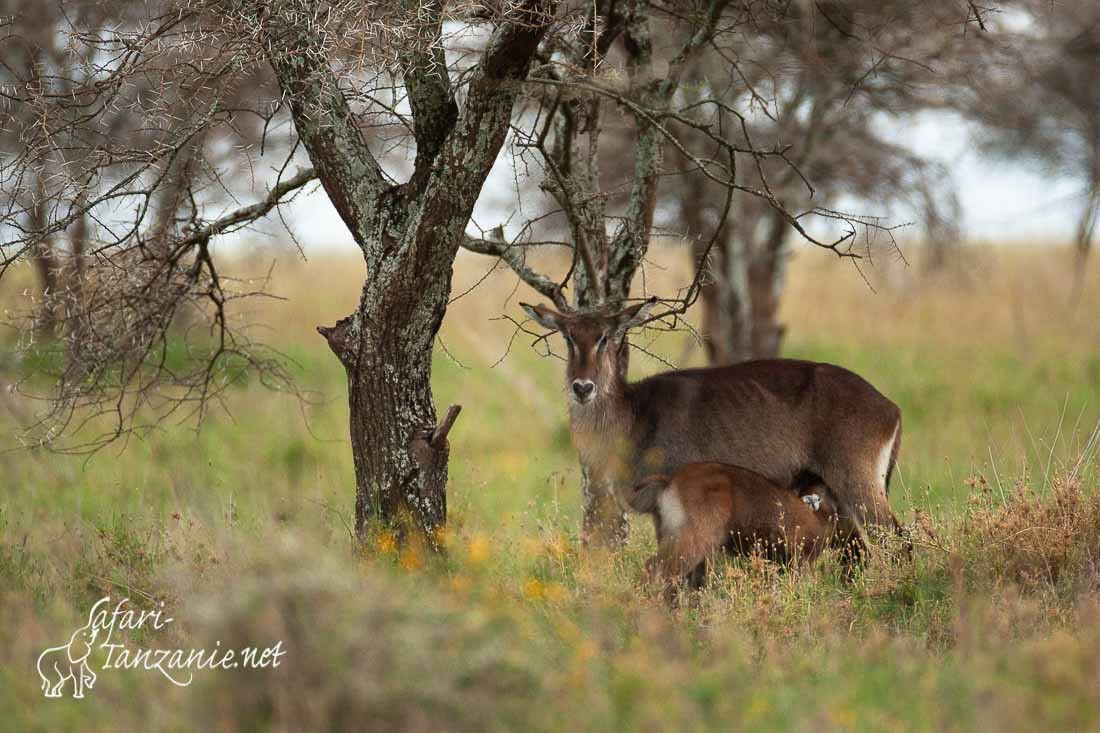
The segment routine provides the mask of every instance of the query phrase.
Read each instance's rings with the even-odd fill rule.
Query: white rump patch
[[[663,530],[673,533],[677,533],[687,524],[687,516],[683,505],[673,485],[665,490],[661,492],[657,502]]]
[[[880,482],[880,486],[885,492],[886,482],[886,477],[889,470],[890,461],[894,446],[898,436],[898,431],[900,427],[900,423],[896,427],[891,439],[884,444],[880,452],[876,465],[876,477]]]

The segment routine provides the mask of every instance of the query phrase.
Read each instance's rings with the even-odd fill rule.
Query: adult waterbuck
[[[568,349],[567,383],[572,438],[585,476],[584,521],[585,537],[616,540],[625,532],[624,492],[649,474],[672,474],[684,464],[714,461],[744,466],[783,487],[793,487],[809,473],[823,481],[839,508],[841,528],[861,535],[864,523],[899,528],[887,498],[887,486],[896,461],[901,435],[901,416],[898,407],[858,375],[834,365],[786,359],[752,361],[731,366],[671,371],[629,384],[625,376],[626,331],[648,319],[655,299],[611,313],[600,311],[563,314],[542,305],[520,304],[534,321],[563,335]]]

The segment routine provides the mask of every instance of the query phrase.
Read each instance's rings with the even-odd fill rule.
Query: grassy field
[[[957,269],[931,281],[892,259],[864,271],[812,251],[795,257],[785,311],[788,355],[838,363],[861,373],[902,407],[906,429],[891,501],[918,541],[911,564],[878,555],[853,584],[840,582],[833,562],[785,574],[759,562],[720,563],[709,588],[672,613],[641,583],[642,565],[653,545],[649,524],[636,521],[627,549],[611,556],[579,547],[579,475],[568,437],[561,361],[537,355],[501,316],[532,296],[499,271],[452,305],[444,324],[434,374],[437,407],[460,402],[465,408],[452,434],[448,552],[442,559],[394,548],[384,535],[357,554],[349,536],[353,497],[343,372],[313,328],[350,312],[363,270],[354,256],[277,257],[272,290],[286,299],[250,302],[239,315],[265,325],[263,338],[288,354],[307,403],[246,380],[201,428],[174,424],[86,458],[23,450],[0,452],[0,717],[17,730],[469,729],[818,730],[1100,729],[1100,331],[1100,268],[1094,260],[1083,304],[1068,310],[1069,253],[1047,247],[1024,251],[974,246],[962,254]],[[64,643],[105,594],[174,617],[165,628],[119,632],[129,646],[158,649],[265,646],[281,641],[286,654],[277,670],[200,670],[191,686],[177,687],[155,670],[103,670],[85,699],[44,700],[35,664],[42,649]],[[688,279],[683,254],[658,247],[645,275],[648,286],[667,293]],[[4,390],[0,397],[0,450],[17,445],[17,426],[40,407]],[[640,342],[679,366],[701,363],[702,352],[685,333]],[[0,386],[17,378],[24,364],[13,333],[0,331]],[[478,283],[493,263],[472,257],[459,260],[455,295]],[[5,308],[26,308],[27,271],[0,289]],[[241,275],[266,273],[274,256],[258,252],[234,265]],[[639,353],[631,358],[634,378],[666,367]]]

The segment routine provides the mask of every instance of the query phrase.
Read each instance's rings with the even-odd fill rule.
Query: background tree
[[[716,95],[732,106],[748,110],[746,126],[759,146],[784,154],[760,161],[775,197],[791,212],[815,212],[827,218],[847,200],[873,201],[879,216],[865,221],[884,226],[859,245],[864,255],[898,256],[899,252],[885,215],[898,203],[920,213],[930,253],[925,263],[931,270],[943,265],[946,250],[957,238],[958,203],[946,169],[889,137],[887,129],[923,110],[942,107],[942,87],[950,80],[967,16],[963,8],[898,0],[890,3],[791,3],[753,24],[750,37],[738,46],[715,46],[697,72],[700,82],[693,87],[696,96]],[[702,327],[709,361],[715,365],[778,356],[786,330],[778,320],[793,231],[780,209],[759,198],[739,197],[728,213],[721,237],[712,248],[701,233],[713,229],[722,209],[723,195],[706,178],[690,174],[677,184],[681,199],[668,217],[692,238],[695,266],[702,270]],[[731,67],[736,74],[727,85],[713,86],[712,66]],[[742,168],[742,177],[759,175],[758,171]],[[689,139],[689,144],[705,147],[706,141]]]
[[[107,17],[118,18],[118,9],[108,6],[85,5],[72,9],[74,18],[65,18],[59,6],[46,3],[27,7],[11,0],[5,0],[0,6],[0,18],[8,19],[9,26],[5,30],[5,52],[0,60],[0,88],[10,89],[21,86],[41,95],[49,85],[60,91],[69,86],[87,60],[73,51],[60,32],[69,21],[86,26],[100,25]],[[34,314],[34,337],[47,340],[57,335],[57,328],[78,308],[82,255],[86,240],[88,224],[87,217],[80,216],[66,231],[40,238],[32,248],[31,257],[39,286],[39,293]],[[62,146],[42,147],[35,166],[18,185],[0,191],[0,204],[23,214],[23,221],[11,220],[12,225],[29,230],[46,229],[53,203],[48,194],[49,180],[67,167],[77,153]],[[0,131],[0,139],[7,150],[19,149],[25,129],[34,125],[32,106],[8,105]],[[16,17],[20,18],[17,34],[11,20]]]
[[[980,125],[973,139],[983,151],[1034,165],[1043,173],[1074,178],[1080,183],[1082,203],[1076,230],[1074,273],[1071,302],[1079,301],[1086,262],[1091,250],[1100,211],[1100,91],[1094,81],[1100,70],[1100,6],[1087,0],[1071,0],[1055,4],[1038,0],[1020,0],[1001,4],[1003,12],[990,18],[991,33],[974,52],[966,70],[971,82],[958,88],[951,104]]]
[[[82,90],[93,81],[84,77],[99,67],[90,56],[98,47],[88,39],[118,28],[130,28],[141,22],[141,13],[128,3],[48,3],[32,5],[8,2],[0,16],[9,19],[6,53],[0,59],[0,86],[30,93],[7,99],[5,122],[0,131],[8,150],[24,149],[23,165],[18,168],[28,177],[0,190],[0,197],[8,198],[9,212],[24,211],[28,231],[50,229],[50,209],[62,203],[53,195],[57,182],[86,167],[93,133],[100,148],[126,146],[132,153],[144,147],[147,155],[154,156],[166,128],[183,123],[183,118],[169,112],[177,103],[186,109],[188,97],[216,94],[220,103],[236,107],[242,102],[230,92],[190,87],[176,75],[135,75],[128,79],[128,104],[106,104],[96,115],[54,124],[60,129],[82,128],[84,143],[70,146],[46,144],[27,135],[40,124],[32,115],[44,112],[72,112],[68,106],[42,104],[47,97]],[[69,345],[80,340],[73,335],[83,315],[85,248],[99,225],[94,211],[78,214],[66,230],[45,236],[35,243],[33,259],[41,294],[34,317],[40,348],[50,348],[44,340],[55,336]],[[168,229],[185,226],[196,197],[210,198],[215,188],[189,185],[196,167],[205,167],[226,179],[233,176],[234,147],[259,143],[262,128],[239,119],[212,141],[201,131],[180,148],[150,206],[157,220],[145,242],[152,247],[166,241]],[[237,94],[273,96],[272,75],[262,68],[236,88]],[[190,49],[162,50],[158,67],[163,70],[189,61]],[[287,150],[287,142],[272,134],[263,141],[268,150]],[[156,113],[157,126],[151,130],[145,123]],[[9,216],[7,224],[19,226],[15,216]],[[55,326],[64,326],[68,331],[57,332]],[[39,103],[26,103],[36,97]]]

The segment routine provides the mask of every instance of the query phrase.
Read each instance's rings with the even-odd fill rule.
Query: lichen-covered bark
[[[769,214],[763,238],[753,253],[749,266],[749,293],[751,298],[752,328],[751,340],[754,358],[773,358],[778,357],[786,329],[779,321],[779,309],[786,282],[786,274],[788,255],[786,244],[788,230],[786,221],[779,212],[772,210]]]
[[[368,300],[353,314],[330,329],[320,329],[348,373],[351,443],[356,472],[356,530],[360,535],[371,521],[406,528],[413,524],[434,542],[435,531],[446,522],[446,476],[449,448],[446,439],[433,443],[430,436],[437,423],[431,388],[432,343],[445,307],[445,296],[441,301],[437,293],[426,293],[419,308],[409,308],[410,317],[400,320]]]
[[[623,503],[616,494],[617,487],[594,478],[582,464],[582,485],[583,505],[582,533],[586,542],[614,546],[626,540],[628,526],[626,511]]]
[[[322,8],[305,0],[274,0],[265,13],[264,39],[272,66],[286,95],[298,134],[332,202],[363,251],[369,273],[356,310],[331,328],[318,328],[347,371],[349,387],[350,433],[356,472],[356,528],[360,536],[373,519],[406,530],[415,526],[434,544],[436,531],[446,521],[447,431],[438,429],[430,382],[433,344],[446,310],[454,260],[476,199],[503,143],[519,86],[552,16],[554,2],[532,0],[509,9],[511,20],[499,22],[476,69],[471,73],[461,117],[437,43],[407,53],[404,81],[410,96],[417,149],[414,174],[405,184],[390,184],[364,140],[334,74],[302,15]],[[432,2],[421,7],[429,31],[440,34],[442,3]]]
[[[752,316],[748,270],[749,255],[742,240],[738,239],[730,227],[726,229],[712,247],[709,240],[696,240],[693,246],[696,268],[702,269],[699,299],[703,314],[700,328],[710,364],[732,364],[752,359]]]

